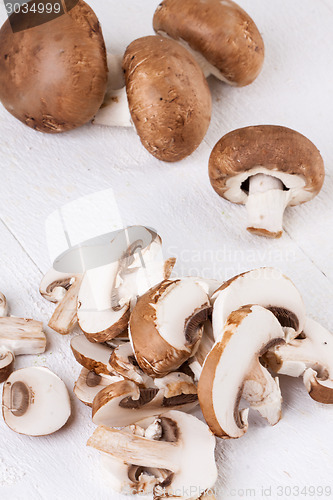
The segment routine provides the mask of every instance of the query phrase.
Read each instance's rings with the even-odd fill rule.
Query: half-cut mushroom
[[[303,376],[304,383],[311,397],[318,402],[329,404],[333,404],[333,334],[313,319],[307,317],[303,332],[299,337],[285,344],[268,351],[264,357],[265,361],[274,372],[295,377]]]
[[[299,292],[291,280],[284,275],[280,270],[273,268],[261,268],[249,271],[232,278],[223,284],[215,293],[212,298],[214,304],[213,313],[213,328],[215,340],[219,339],[223,332],[226,320],[231,312],[236,310],[243,306],[250,304],[257,304],[269,309],[278,319],[285,331],[287,341],[290,337],[295,337],[303,330],[306,315],[304,302]]]
[[[96,343],[89,342],[85,336],[86,335],[79,335],[71,338],[71,348],[77,362],[90,371],[93,371],[99,374],[111,375],[108,367],[108,363],[113,350],[113,349],[105,345]]]
[[[141,475],[156,469],[169,472],[166,478],[158,474],[154,488],[154,498],[180,496],[184,499],[196,500],[201,492],[213,487],[217,478],[217,470],[214,457],[215,439],[206,425],[195,417],[182,412],[170,411],[158,417],[152,417],[136,423],[135,428],[127,428],[120,430],[110,429],[103,426],[98,427],[89,440],[87,444],[102,452],[106,453],[117,460],[127,464],[129,473],[134,465],[142,469],[136,471],[136,479],[140,480]]]
[[[154,29],[159,35],[171,37],[182,44],[192,53],[207,77],[212,74],[221,80],[232,85],[243,86],[252,83],[258,75],[262,67],[264,59],[264,43],[255,23],[243,9],[231,0],[181,0],[163,0],[156,10],[153,22]]]
[[[155,384],[152,382],[150,386],[143,387],[129,380],[114,383],[105,388],[97,394],[93,402],[92,408],[93,422],[97,425],[105,425],[109,427],[121,427],[135,423],[139,419],[154,415],[169,409],[176,409],[186,411],[192,410],[198,404],[197,389],[191,378],[183,373],[177,372],[160,379],[156,379]]]
[[[93,401],[96,395],[104,388],[113,383],[118,382],[122,380],[121,376],[98,374],[93,371],[89,370],[83,367],[78,379],[75,383],[73,391],[77,398],[81,401],[88,406],[92,407]]]
[[[280,324],[272,312],[260,306],[255,305],[243,307],[231,313],[228,318],[224,328],[223,335],[215,344],[212,350],[205,360],[198,386],[198,393],[200,405],[206,421],[215,435],[225,438],[238,438],[244,435],[248,426],[248,409],[239,410],[240,400],[242,396],[272,425],[276,424],[281,418],[281,396],[278,379],[273,379],[266,368],[261,365],[259,359],[269,348],[284,342],[284,333]]]
[[[65,425],[71,413],[71,409],[69,395],[66,387],[63,381],[49,369],[42,367],[31,367],[18,370],[12,373],[5,383],[3,389],[3,396],[2,405],[3,417],[7,425],[15,432],[32,436],[36,436],[47,435],[55,432]]]
[[[199,282],[191,278],[172,281],[167,280],[150,290],[139,299],[131,315],[130,322],[130,336],[133,348],[137,361],[142,369],[149,375],[161,377],[177,369],[188,359],[193,356],[198,348],[202,335],[202,324],[206,321],[211,310],[209,299],[207,294]]]
[[[315,197],[322,188],[325,174],[323,160],[318,150],[311,141],[296,131],[284,127],[268,125],[259,125],[240,129],[230,132],[219,140],[212,152],[209,162],[209,174],[211,183],[215,191],[221,196],[234,203],[246,204],[248,215],[248,231],[263,236],[277,238],[281,236],[283,231],[283,217],[286,206],[294,206],[308,201]]]

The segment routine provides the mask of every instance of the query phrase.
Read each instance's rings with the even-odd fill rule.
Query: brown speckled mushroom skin
[[[13,33],[9,21],[5,22],[0,31],[0,99],[5,108],[18,119],[35,130],[50,133],[57,133],[67,131],[80,126],[92,119],[102,104],[106,89],[108,73],[106,59],[106,51],[102,32],[97,18],[93,11],[83,0],[79,0],[78,4],[67,13],[40,26]],[[29,25],[29,16],[24,21]],[[27,16],[34,14],[20,14]]]
[[[130,318],[130,333],[133,347],[136,359],[142,370],[148,375],[156,377],[162,377],[173,371],[177,370],[191,355],[191,350],[177,350],[161,337],[155,325],[156,317],[156,311],[154,307],[159,298],[169,287],[174,285],[175,281],[165,280],[162,284],[158,285],[139,298]]]
[[[231,0],[192,0],[164,0],[157,9],[154,16],[153,24],[155,31],[159,33],[164,32],[176,40],[182,39],[188,43],[192,49],[202,54],[206,60],[218,69],[229,83],[238,86],[244,86],[253,82],[261,71],[264,59],[264,44],[261,36],[254,22],[244,10]]]
[[[207,131],[211,117],[211,94],[206,80],[200,67],[190,53],[176,42],[157,36],[148,36],[136,40],[129,45],[124,56],[123,63],[129,107],[132,119],[143,146],[154,156],[162,161],[171,162],[182,160],[193,152],[201,143]]]
[[[212,187],[223,198],[227,189],[226,183],[229,178],[257,167],[261,166],[273,171],[278,171],[293,175],[303,176],[306,184],[304,189],[310,193],[312,197],[316,196],[321,189],[324,181],[325,173],[323,160],[318,150],[312,142],[300,133],[285,127],[269,125],[261,125],[247,127],[235,130],[222,137],[215,146],[211,154],[209,162],[209,175]]]

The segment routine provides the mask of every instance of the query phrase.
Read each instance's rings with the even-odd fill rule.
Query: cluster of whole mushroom
[[[100,24],[93,10],[82,0],[65,4],[63,16],[36,25],[34,12],[13,13],[0,30],[0,100],[8,111],[28,126],[42,132],[53,133],[68,131],[91,121],[97,125],[135,127],[143,146],[160,161],[174,162],[184,159],[200,145],[209,127],[212,108],[211,95],[206,78],[211,75],[232,86],[244,86],[253,82],[260,72],[264,59],[264,42],[254,22],[244,10],[231,0],[165,0],[156,8],[152,24],[157,35],[140,38],[131,43],[123,56],[107,53]],[[235,130],[221,139],[214,148],[209,163],[209,173],[212,185],[218,194],[231,202],[246,204],[248,212],[248,230],[255,234],[276,238],[282,236],[282,221],[285,208],[309,201],[320,191],[324,178],[324,168],[320,154],[313,144],[301,134],[287,128],[267,125]]]
[[[74,388],[75,396],[92,409],[92,420],[98,427],[87,443],[102,452],[102,460],[112,487],[119,492],[153,494],[155,499],[166,497],[197,499],[213,493],[217,472],[214,456],[215,441],[213,434],[221,438],[240,438],[248,430],[248,409],[254,409],[273,426],[280,421],[282,397],[276,373],[297,377],[302,376],[311,398],[323,403],[333,403],[333,338],[331,333],[307,316],[301,295],[291,280],[275,268],[262,268],[246,272],[224,283],[195,277],[169,278],[175,259],[164,262],[155,258],[162,243],[160,237],[146,228],[152,235],[150,245],[140,249],[131,243],[116,261],[76,276],[56,272],[53,268],[42,280],[40,292],[49,300],[57,303],[56,321],[49,321],[61,333],[70,333],[77,322],[83,333],[72,337],[70,344],[75,357],[82,369]],[[188,413],[199,404],[207,425]],[[241,400],[246,401],[248,407],[240,409]]]

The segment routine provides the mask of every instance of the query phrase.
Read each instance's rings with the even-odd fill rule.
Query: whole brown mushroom
[[[5,22],[0,31],[0,99],[5,108],[15,117],[30,127],[41,132],[56,133],[67,131],[80,126],[92,119],[102,104],[107,84],[107,74],[106,51],[102,32],[97,18],[94,12],[83,0],[79,0],[75,6],[60,16],[36,26],[36,16],[33,12],[14,14]],[[46,0],[42,0],[38,3],[46,4]]]
[[[256,25],[251,18],[241,7],[231,0],[163,0],[156,10],[153,21],[153,27],[158,34],[169,37],[179,42],[192,52],[207,76],[211,74],[231,85],[244,86],[253,82],[261,71],[264,59],[264,43]]]
[[[304,203],[314,198],[322,188],[325,176],[324,163],[319,151],[311,141],[301,134],[291,129],[285,127],[269,125],[260,125],[247,127],[235,130],[222,137],[214,147],[209,160],[209,174],[211,183],[215,191],[221,196],[234,203],[245,204],[248,212],[248,231],[258,235],[274,238],[282,237],[283,227],[283,216],[286,207]]]
[[[148,36],[136,40],[129,45],[124,56],[123,63],[128,101],[132,120],[143,145],[152,155],[161,160],[169,162],[179,161],[191,154],[201,143],[207,131],[211,117],[211,96],[209,88],[200,67],[191,54],[183,47],[174,41],[159,36]]]

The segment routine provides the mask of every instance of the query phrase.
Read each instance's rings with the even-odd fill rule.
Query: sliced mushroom
[[[65,425],[71,413],[71,409],[69,395],[66,387],[63,381],[49,369],[42,367],[31,367],[18,370],[12,373],[4,384],[3,391],[3,400],[2,405],[3,417],[7,425],[15,432],[32,436],[48,435],[55,432]]]
[[[274,268],[260,268],[246,272],[235,277],[224,283],[215,293],[211,299],[214,303],[213,314],[213,328],[215,340],[219,339],[223,331],[225,323],[230,313],[248,304],[257,304],[267,308],[275,314],[285,331],[286,339],[297,336],[303,329],[306,315],[304,302],[299,292],[291,280],[285,276],[282,272]]]
[[[108,367],[110,371],[114,371],[121,375],[121,376],[134,382],[138,385],[145,386],[149,385],[149,383],[152,383],[152,379],[142,371],[137,362],[135,358],[133,350],[129,342],[116,348],[112,353],[110,358]]]
[[[113,351],[113,349],[105,345],[96,343],[89,342],[84,335],[79,335],[71,338],[71,348],[77,362],[90,371],[94,371],[98,374],[102,374],[109,375],[110,373],[108,366],[109,359]]]
[[[137,294],[143,293],[152,286],[164,279],[165,265],[161,255],[161,239],[156,233],[149,229],[141,226],[132,226],[116,234],[107,246],[108,263],[87,270],[83,278],[78,297],[78,321],[81,328],[89,340],[100,342],[111,340],[121,334],[127,329],[131,303],[136,301]]]
[[[10,351],[2,347],[0,347],[0,383],[4,382],[9,376],[13,371],[14,367],[14,362],[15,358],[13,353]]]
[[[214,454],[215,440],[207,426],[195,417],[178,411],[170,411],[158,417],[152,417],[136,423],[136,429],[141,427],[143,436],[135,434],[130,429],[116,430],[102,426],[98,427],[86,444],[100,451],[108,454],[119,461],[128,464],[129,469],[134,466],[171,472],[167,478],[157,477],[154,489],[154,499],[163,496],[173,496],[177,491],[185,499],[197,499],[199,493],[213,487],[217,478],[217,471]]]
[[[185,279],[172,281],[168,280],[153,288],[139,299],[131,315],[130,322],[130,336],[134,352],[138,363],[144,372],[152,376],[161,377],[177,369],[188,359],[193,356],[198,348],[202,335],[202,324],[206,321],[211,309],[208,296],[198,280],[183,278]]]
[[[170,475],[170,471],[155,468],[135,466],[129,466],[122,461],[116,459],[109,455],[101,454],[102,463],[104,470],[107,475],[108,483],[113,490],[123,494],[124,495],[151,495],[157,482],[165,481]]]
[[[292,340],[286,344],[276,347],[265,354],[264,359],[267,364],[274,372],[295,377],[303,376],[304,383],[311,397],[318,402],[329,404],[333,404],[333,334],[313,319],[307,317],[303,332],[298,338]]]
[[[62,335],[66,335],[72,332],[74,328],[77,323],[77,309],[78,297],[79,291],[81,286],[82,276],[76,276],[73,282],[56,308],[48,324],[48,326]]]
[[[0,291],[0,317],[6,317],[8,314],[8,306],[6,297]]]
[[[44,276],[40,284],[39,290],[41,295],[47,300],[51,302],[56,303],[60,302],[64,297],[66,293],[75,280],[74,274],[64,273],[57,271],[52,267]]]
[[[43,332],[43,326],[42,322],[37,321],[30,319],[23,319],[10,316],[12,317],[0,317],[0,346],[6,347],[9,350],[15,355],[38,354],[45,352],[46,346],[46,338]]]
[[[260,364],[259,359],[269,348],[284,342],[284,333],[278,320],[269,310],[257,305],[245,306],[230,314],[224,328],[223,335],[215,344],[212,350],[205,360],[199,382],[198,389],[199,402],[206,421],[214,434],[224,438],[238,438],[244,435],[248,426],[247,416],[249,409],[238,410],[242,395],[272,426],[281,419],[281,395],[277,378],[273,379],[266,368]]]
[[[135,423],[139,419],[158,414],[166,409],[177,409],[185,411],[190,411],[197,405],[198,401],[196,387],[191,378],[183,373],[177,372],[155,381],[155,385],[152,381],[150,386],[143,387],[129,380],[126,380],[112,384],[98,392],[93,402],[92,408],[93,422],[97,425],[105,425],[109,427],[121,427]]]
[[[194,56],[202,68],[206,76],[212,74],[221,80],[232,85],[241,86],[247,85],[253,82],[260,72],[264,59],[264,44],[261,36],[254,22],[242,8],[231,0],[184,0],[180,3],[176,0],[163,0],[156,10],[153,21],[154,30],[160,35],[171,37],[186,47]]]
[[[93,401],[96,395],[104,388],[113,383],[118,382],[122,380],[122,376],[108,375],[98,374],[93,371],[89,370],[83,367],[78,379],[75,383],[73,391],[77,398],[81,401],[86,405],[92,407]]]
[[[209,174],[211,183],[214,189],[219,195],[232,202],[246,205],[248,213],[248,230],[255,234],[275,238],[281,237],[283,230],[283,214],[287,206],[294,206],[309,201],[319,193],[323,185],[325,173],[323,160],[318,150],[311,141],[296,131],[284,127],[268,125],[260,125],[235,130],[222,137],[215,146],[209,159]]]

